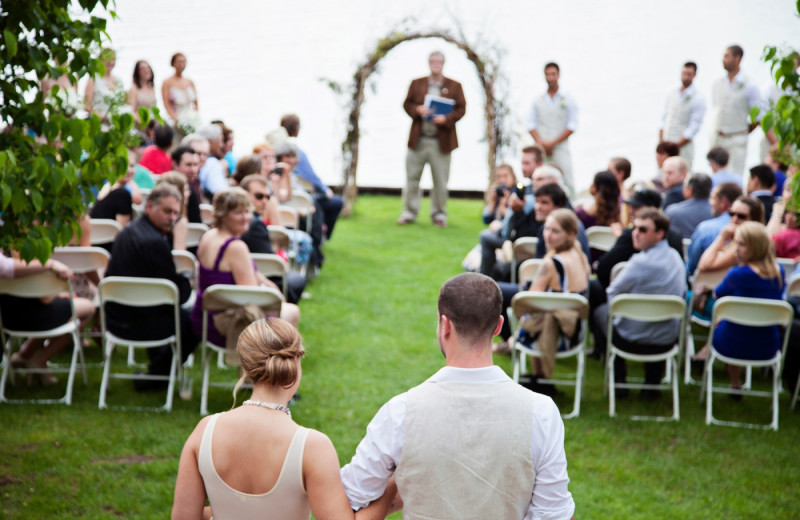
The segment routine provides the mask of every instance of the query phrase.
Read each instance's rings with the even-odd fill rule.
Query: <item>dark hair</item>
[[[502,311],[502,294],[496,282],[490,277],[476,273],[462,273],[450,279],[441,287],[438,298],[438,312],[440,316],[447,316],[458,334],[468,340],[477,340],[484,337],[490,338],[494,331]]]
[[[190,154],[194,154],[196,153],[193,148],[187,145],[181,145],[173,150],[171,154],[172,161],[176,164],[180,164],[183,155],[188,153]]]
[[[646,220],[644,219],[652,220],[655,226],[655,230],[664,232],[665,239],[670,229],[670,219],[659,209],[649,208],[640,211],[636,214],[635,219]]]
[[[262,159],[260,155],[256,154],[249,154],[238,159],[233,177],[237,183],[241,183],[244,178],[253,174],[260,174],[262,167]]]
[[[619,200],[620,194],[619,184],[616,177],[609,171],[603,171],[595,174],[592,185],[595,189],[594,197],[595,201],[597,225],[608,226],[613,223],[619,221],[620,215],[620,204]]]
[[[685,184],[692,189],[692,198],[699,199],[709,199],[712,186],[712,179],[707,175],[702,173],[698,173],[690,176]]]
[[[537,163],[542,163],[544,156],[544,152],[543,148],[539,145],[531,145],[523,148],[522,151],[523,154],[531,154],[535,156]]]
[[[625,158],[621,157],[615,157],[610,160],[610,164],[614,167],[612,168],[623,172],[623,180],[627,180],[630,176],[632,171],[632,166],[629,160]]]
[[[728,163],[730,155],[726,149],[722,147],[714,147],[708,152],[706,157],[708,161],[712,161],[722,167],[726,166]]]
[[[295,114],[286,114],[281,117],[280,126],[284,128],[287,132],[290,137],[295,137],[299,134],[300,122],[299,117]]]
[[[731,45],[726,49],[731,51],[732,55],[735,57],[743,57],[744,51],[742,47],[738,45]]]
[[[548,62],[544,67],[545,72],[548,68],[555,68],[560,74],[560,69],[558,65],[554,62]]]
[[[170,65],[173,66],[175,65],[175,61],[180,57],[184,57],[182,58],[186,59],[186,57],[183,53],[177,52],[171,57]]]
[[[556,183],[548,183],[539,187],[534,194],[535,197],[545,196],[550,198],[556,208],[562,208],[566,206],[567,202],[567,198],[563,189]]]
[[[151,73],[151,77],[147,80],[147,84],[154,87],[154,74],[152,68],[149,63],[144,60],[140,60],[136,62],[133,73],[133,82],[138,88],[142,88],[142,79],[139,75],[139,65],[143,63],[147,65]]]
[[[683,66],[685,68],[692,68],[696,74],[697,69],[697,65],[696,63],[691,61],[687,61]]]
[[[159,125],[155,127],[154,134],[154,142],[157,147],[161,149],[166,149],[172,146],[174,134],[173,130],[170,126],[166,125]]]
[[[774,171],[768,166],[764,164],[760,164],[750,169],[750,178],[757,178],[760,186],[764,189],[770,189],[776,183],[776,176]]]
[[[729,205],[732,205],[735,200],[742,196],[743,192],[741,187],[737,184],[733,182],[720,183],[716,188],[717,192],[717,196],[723,198],[728,201]]]
[[[764,208],[763,203],[759,200],[750,196],[742,195],[733,202],[740,202],[748,206],[750,215],[750,220],[764,224]]]
[[[676,156],[680,155],[680,148],[678,144],[673,142],[667,141],[662,141],[657,145],[656,149],[656,153],[664,154],[670,157]]]

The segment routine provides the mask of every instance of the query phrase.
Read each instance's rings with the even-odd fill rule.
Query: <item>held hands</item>
[[[417,106],[416,110],[419,116],[423,117],[423,118],[428,116],[433,113],[432,109],[428,108],[427,109],[424,105],[421,105]]]
[[[524,206],[524,201],[519,198],[516,193],[512,193],[509,198],[508,206],[512,211],[517,212],[523,210]]]
[[[71,270],[64,264],[56,260],[51,259],[48,263],[47,267],[55,274],[60,278],[64,280],[70,280],[73,278],[73,274]]]
[[[733,238],[736,228],[735,224],[729,224],[724,227],[719,236],[720,240],[724,243],[729,241]]]
[[[433,116],[432,122],[437,125],[442,126],[446,124],[447,123],[447,119],[445,115],[439,115]]]

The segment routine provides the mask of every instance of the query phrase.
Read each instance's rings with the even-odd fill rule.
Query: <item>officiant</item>
[[[429,55],[430,75],[412,81],[403,105],[406,112],[412,119],[406,162],[406,184],[402,192],[403,210],[397,224],[403,225],[415,222],[419,211],[421,194],[419,183],[425,164],[429,165],[432,173],[433,189],[431,193],[431,217],[434,224],[440,227],[447,227],[447,212],[446,207],[451,154],[458,146],[455,124],[464,116],[466,104],[461,84],[442,75],[445,58],[441,52],[435,51]]]

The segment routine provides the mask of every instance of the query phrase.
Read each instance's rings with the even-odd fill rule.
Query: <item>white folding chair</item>
[[[105,244],[113,242],[118,233],[122,230],[122,226],[115,220],[111,219],[90,219],[90,226],[91,232],[90,241],[91,245]]]
[[[216,345],[208,339],[209,312],[220,312],[237,306],[254,305],[260,307],[265,314],[279,315],[282,303],[282,299],[279,292],[271,288],[263,287],[228,285],[219,284],[208,287],[203,294],[203,312],[201,349],[202,361],[202,386],[200,414],[208,415],[208,390],[210,386],[221,387],[232,387],[235,382],[213,382],[209,380],[209,373],[211,358],[214,353],[224,353],[226,361],[231,364],[234,359],[238,366],[238,354],[234,351],[228,351],[224,345]]]
[[[106,397],[110,379],[140,379],[168,381],[168,386],[165,405],[155,410],[171,411],[175,386],[179,376],[178,367],[181,358],[180,345],[180,301],[178,288],[172,281],[160,278],[110,276],[102,280],[99,287],[101,326],[105,342],[104,347],[104,367],[98,404],[99,409],[108,409]],[[105,305],[111,302],[133,307],[150,307],[164,305],[173,306],[174,333],[165,337],[149,340],[136,340],[119,336],[109,331],[107,326]],[[169,345],[172,350],[172,359],[169,375],[110,373],[112,357],[116,345],[127,345],[134,348],[145,349]]]
[[[577,342],[570,344],[566,350],[556,352],[556,360],[572,357],[577,357],[577,366],[574,379],[538,379],[538,383],[574,386],[575,390],[573,409],[570,413],[562,414],[564,418],[571,418],[579,416],[580,410],[580,404],[585,372],[585,360],[586,342],[588,335],[588,318],[589,308],[588,301],[582,296],[570,293],[549,293],[524,291],[516,294],[512,299],[511,305],[513,314],[517,323],[524,314],[551,311],[559,309],[568,309],[577,311],[581,322],[580,338]],[[512,352],[513,380],[518,383],[520,373],[527,372],[528,357],[541,357],[538,347],[538,342],[529,347],[517,341],[517,329],[512,336]]]
[[[620,294],[613,298],[609,304],[606,374],[606,386],[609,396],[609,416],[616,417],[616,402],[615,389],[632,388],[654,390],[669,389],[671,384],[673,399],[673,416],[631,416],[635,420],[679,420],[678,371],[678,359],[682,351],[685,335],[685,319],[686,303],[684,299],[678,296],[638,294]],[[678,342],[665,352],[656,354],[635,354],[622,350],[614,345],[612,340],[615,317],[620,317],[643,322],[656,322],[674,319],[680,320]],[[634,382],[616,383],[614,376],[614,363],[617,356],[626,360],[640,362],[667,362],[667,382],[658,384],[650,384]]]
[[[796,266],[793,258],[783,258],[779,257],[775,259],[779,265],[783,266],[786,276],[790,276],[794,270]]]
[[[591,248],[606,252],[612,248],[618,238],[613,232],[612,228],[607,226],[591,226],[585,230],[585,234]]]
[[[5,323],[0,315],[0,331],[4,347],[3,352],[3,369],[0,378],[0,402],[19,403],[58,403],[71,404],[75,374],[80,361],[84,383],[88,384],[79,332],[79,322],[76,317],[71,283],[60,278],[52,271],[45,271],[34,275],[13,279],[0,279],[0,294],[29,298],[41,298],[68,292],[72,317],[65,323],[47,330],[29,331],[16,329],[14,323]],[[34,368],[16,369],[12,366],[11,359],[15,344],[21,344],[25,338],[47,339],[54,338],[70,333],[73,343],[71,360],[68,367],[42,369]],[[6,383],[9,378],[14,381],[15,373],[26,374],[44,373],[43,372],[68,373],[65,395],[58,399],[7,399],[6,394]]]
[[[778,430],[778,396],[781,389],[781,381],[780,377],[782,357],[788,343],[794,312],[792,306],[785,301],[755,298],[733,297],[727,296],[716,301],[713,309],[712,322],[717,323],[722,320],[741,325],[759,327],[778,325],[785,327],[784,339],[781,348],[770,360],[751,360],[735,358],[723,355],[718,352],[714,343],[714,329],[711,330],[709,356],[707,360],[703,376],[704,389],[701,390],[701,400],[706,397],[706,424],[715,424],[739,427],[757,428]],[[765,397],[772,397],[772,419],[770,424],[764,425],[740,422],[719,420],[713,417],[713,393],[719,393]],[[713,367],[715,360],[727,364],[747,368],[767,367],[772,369],[772,392],[749,389],[735,389],[713,385]]]
[[[311,233],[312,223],[312,215],[314,208],[314,201],[310,194],[304,191],[298,190],[294,190],[289,200],[282,204],[296,209],[299,217],[306,217],[306,232]]]
[[[201,218],[202,223],[208,226],[211,226],[213,222],[213,214],[214,212],[212,204],[202,203],[199,206]]]
[[[800,297],[800,274],[797,274],[790,277],[788,281],[787,286],[786,296],[789,297],[789,296]]]
[[[512,248],[511,283],[517,283],[518,275],[518,266],[526,260],[535,258],[538,244],[538,238],[534,237],[520,237],[513,242]]]
[[[691,245],[691,238],[683,238],[682,241],[682,255],[685,262],[688,258],[688,252]]]
[[[289,232],[287,228],[281,225],[269,225],[268,228],[270,242],[274,251],[278,251],[282,250],[286,252],[289,259],[291,270],[298,270],[297,266],[298,244],[296,240],[293,244],[290,238]]]
[[[728,271],[724,269],[715,271],[705,272],[698,271],[694,274],[692,282],[692,296],[687,306],[686,335],[684,357],[684,384],[690,384],[699,385],[700,381],[694,379],[691,374],[692,357],[696,354],[697,350],[695,346],[695,336],[692,330],[693,324],[707,330],[711,327],[711,321],[694,314],[693,308],[695,300],[702,294],[696,290],[701,287],[712,288],[712,289],[721,283]],[[704,343],[708,338],[708,334],[696,336]],[[746,385],[749,385],[750,375],[748,370]]]
[[[258,272],[268,278],[273,277],[281,277],[281,286],[284,297],[288,297],[288,288],[287,284],[288,270],[288,266],[280,256],[275,254],[255,253],[251,253],[251,257],[255,263]]]
[[[613,282],[626,266],[628,262],[627,261],[623,261],[614,265],[611,270],[610,275],[609,282]]]
[[[527,259],[520,265],[518,274],[520,289],[528,282],[533,282],[543,262],[543,259]]]
[[[187,227],[188,231],[186,241],[186,247],[197,247],[199,243],[200,239],[204,233],[210,229],[206,224],[198,223],[189,223]]]
[[[299,229],[299,217],[298,212],[296,208],[284,205],[280,205],[279,208],[280,220],[281,220],[280,224],[284,227],[288,229]]]

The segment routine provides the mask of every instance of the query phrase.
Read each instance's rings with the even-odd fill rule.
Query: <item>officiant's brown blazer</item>
[[[447,154],[451,152],[458,147],[455,123],[463,117],[465,113],[466,103],[461,84],[454,80],[444,77],[440,96],[455,100],[455,105],[452,112],[446,116],[447,120],[445,125],[438,126],[438,140],[441,152]],[[408,148],[416,149],[422,130],[422,117],[417,114],[417,107],[424,104],[424,99],[428,91],[428,76],[412,80],[403,108],[412,119],[412,124],[409,137]]]

